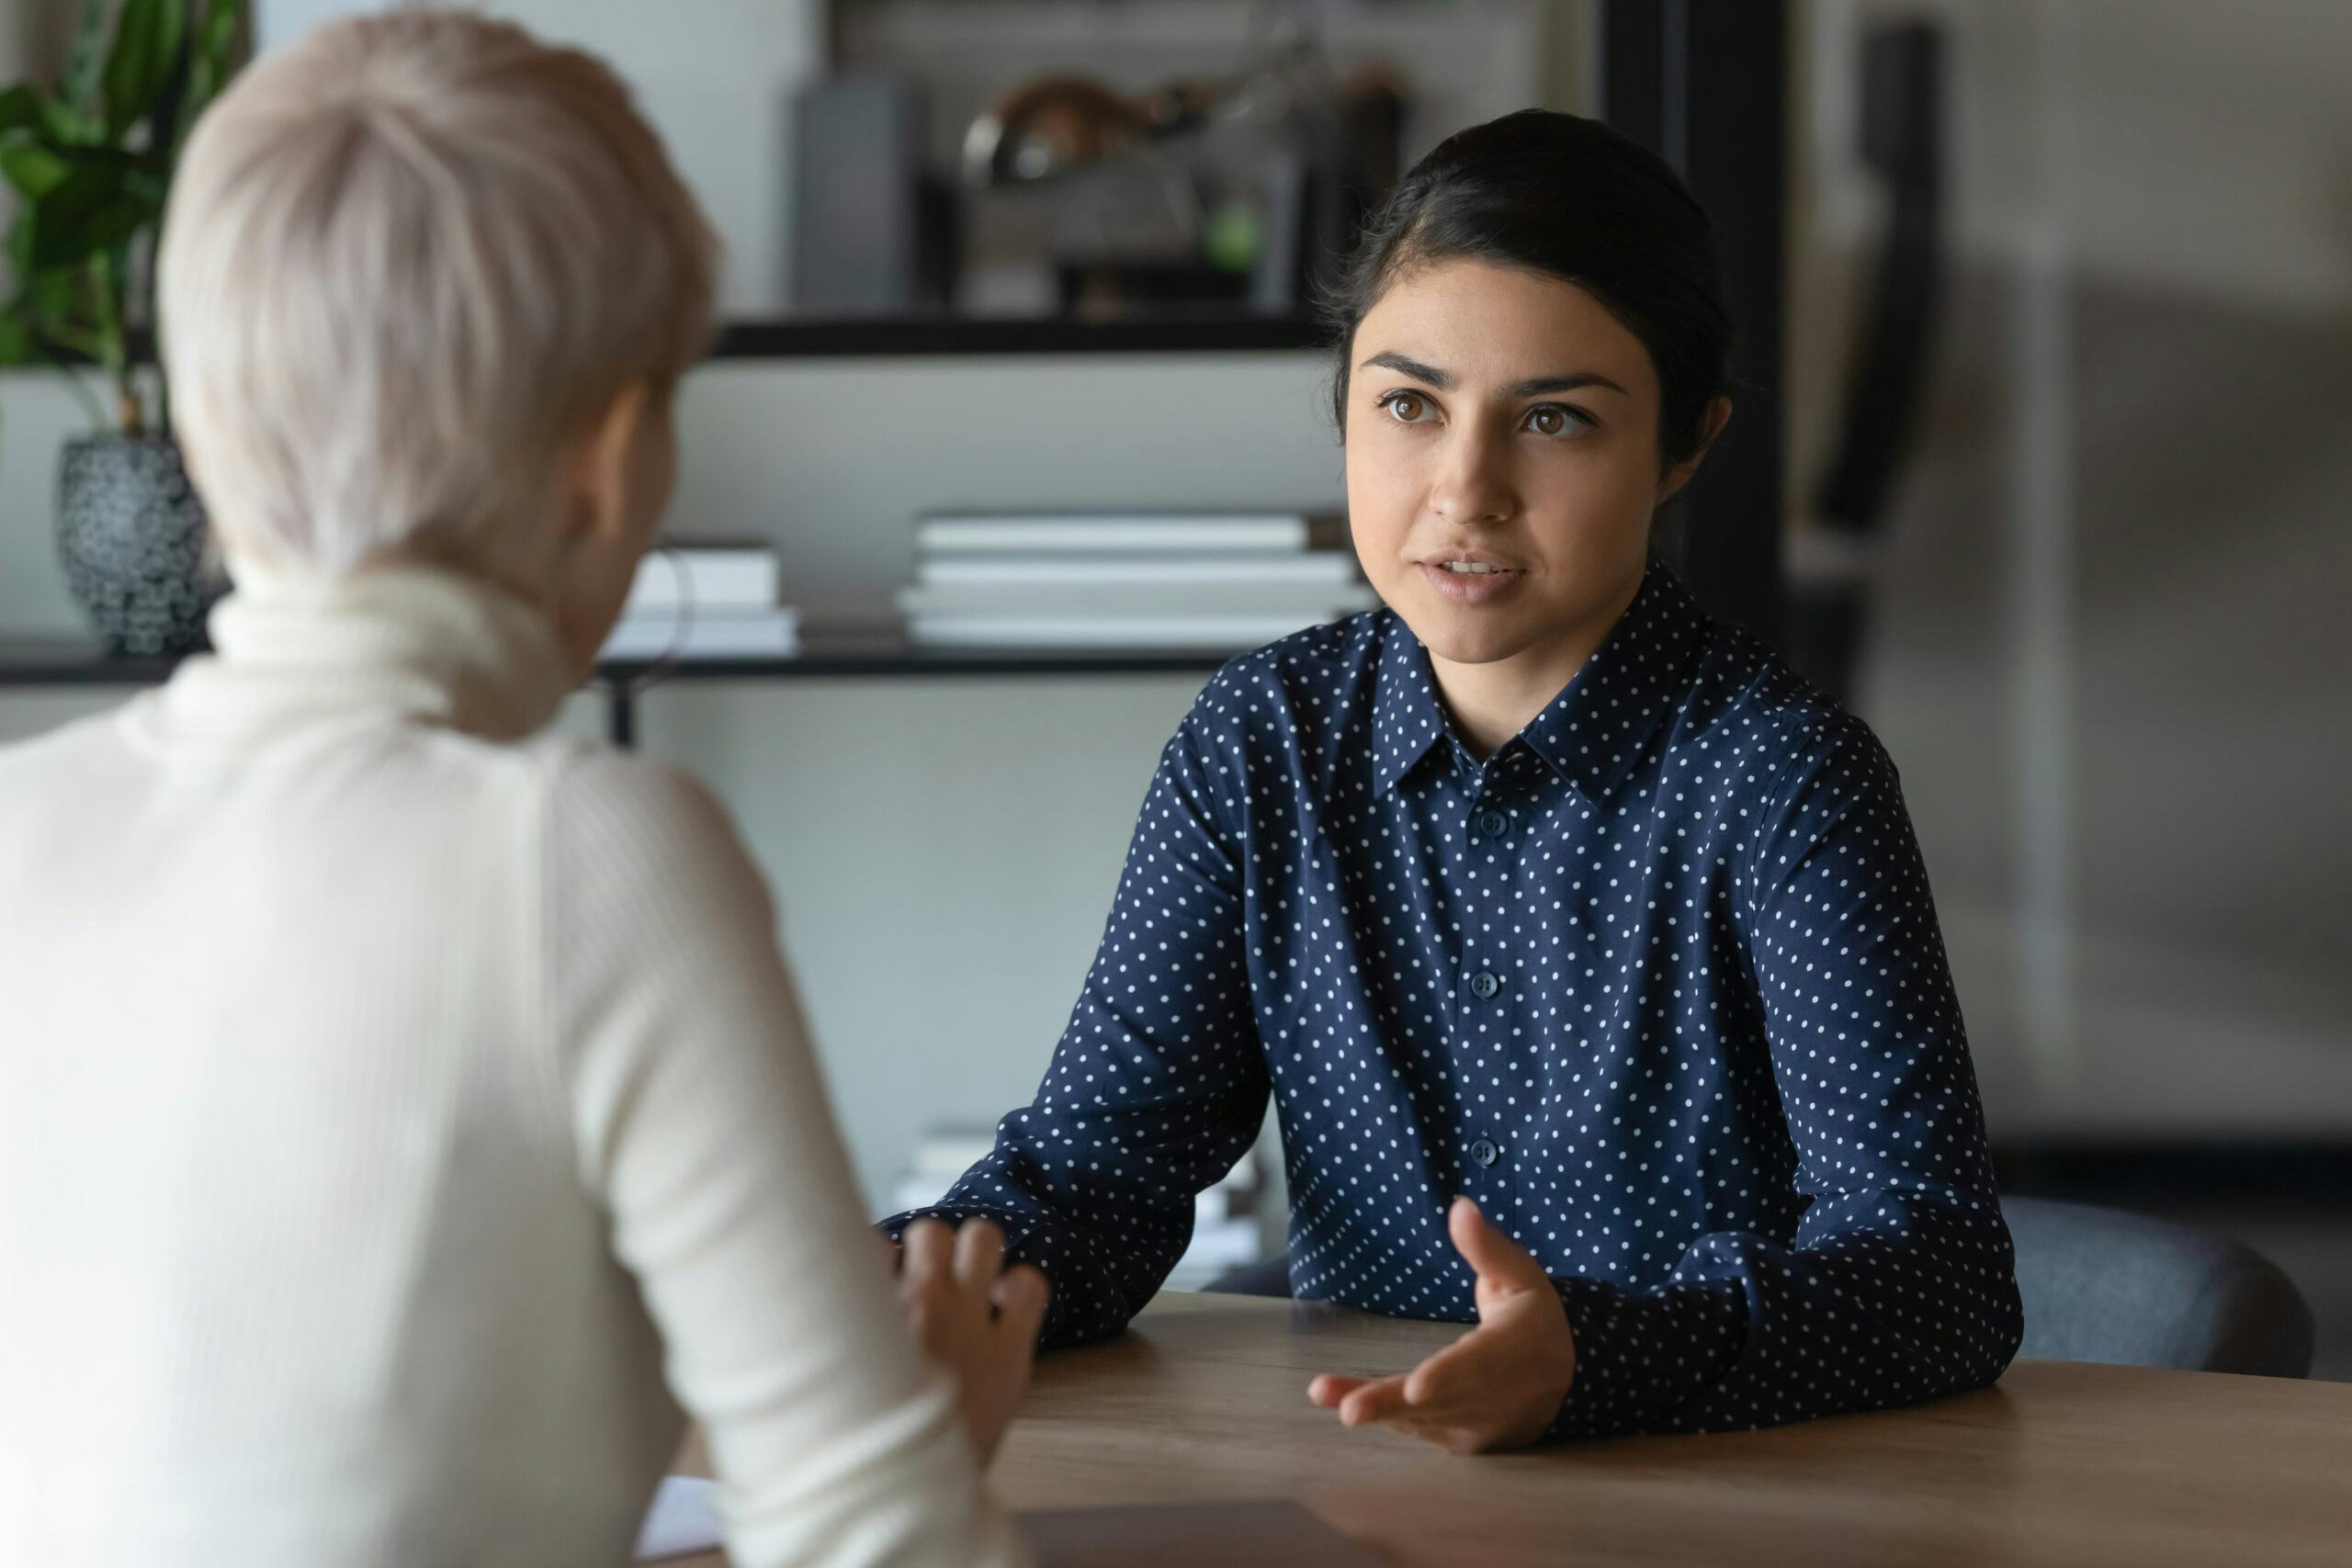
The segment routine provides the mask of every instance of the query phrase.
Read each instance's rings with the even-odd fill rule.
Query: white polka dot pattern
[[[1554,1275],[1578,1346],[1578,1374],[1554,1436],[1746,1427],[1902,1403],[1991,1382],[2014,1356],[2022,1323],[1962,1023],[1896,772],[1873,735],[1744,633],[1711,622],[1675,579],[1656,568],[1599,653],[1521,734],[1481,763],[1452,734],[1417,638],[1385,610],[1303,633],[1234,660],[1213,679],[1167,749],[1141,815],[1100,953],[1034,1102],[1001,1122],[996,1148],[930,1213],[991,1216],[1055,1283],[1048,1345],[1115,1334],[1155,1292],[1190,1237],[1194,1196],[1250,1146],[1272,1092],[1285,1147],[1294,1291],[1398,1316],[1472,1321],[1472,1278],[1446,1241],[1445,1205],[1465,1192]]]

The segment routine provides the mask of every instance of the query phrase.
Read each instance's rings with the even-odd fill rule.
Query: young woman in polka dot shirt
[[[1341,355],[1334,387],[1355,549],[1386,607],[1241,656],[1214,677],[1166,750],[1140,818],[1099,955],[1034,1101],[1001,1122],[995,1147],[927,1215],[992,1222],[1053,1283],[1046,1345],[1113,1335],[1150,1298],[1188,1242],[1195,1197],[1250,1145],[1272,1095],[1286,1152],[1293,1292],[1392,1314],[1476,1323],[1450,1348],[1396,1376],[1317,1378],[1306,1395],[1349,1427],[1379,1422],[1461,1452],[1601,1434],[1749,1427],[1907,1402],[1993,1381],[2016,1351],[2022,1321],[1961,1016],[1895,769],[1871,733],[1743,632],[1711,621],[1647,550],[1653,515],[1691,476],[1732,413],[1716,254],[1707,219],[1663,162],[1592,120],[1530,110],[1455,135],[1413,169],[1370,226],[1332,303]]]

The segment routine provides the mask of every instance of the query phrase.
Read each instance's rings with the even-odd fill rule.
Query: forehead
[[[1401,274],[1359,321],[1350,358],[1358,365],[1374,354],[1395,352],[1452,374],[1465,390],[1576,372],[1598,373],[1617,381],[1636,396],[1657,399],[1656,371],[1641,341],[1587,290],[1555,276],[1473,260],[1453,259],[1415,266]]]

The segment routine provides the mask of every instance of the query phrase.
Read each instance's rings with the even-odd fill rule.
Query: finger
[[[1407,1408],[1403,1398],[1403,1377],[1391,1377],[1372,1382],[1346,1395],[1338,1405],[1338,1413],[1343,1425],[1354,1427],[1385,1420],[1403,1415]]]
[[[1366,1385],[1368,1379],[1337,1374],[1320,1374],[1311,1381],[1307,1391],[1309,1401],[1321,1408],[1335,1410],[1347,1395]]]
[[[1546,1288],[1549,1282],[1540,1264],[1532,1256],[1487,1221],[1475,1201],[1465,1196],[1455,1199],[1448,1213],[1449,1235],[1456,1249],[1485,1283],[1521,1289]]]
[[[983,1219],[967,1220],[955,1234],[953,1273],[957,1283],[966,1289],[984,1294],[992,1287],[1002,1269],[1005,1240],[1002,1230],[994,1222]]]
[[[950,1273],[956,1233],[938,1220],[922,1219],[906,1227],[900,1244],[902,1278],[908,1287],[912,1288]]]
[[[1034,1338],[1042,1324],[1051,1295],[1050,1282],[1043,1273],[1032,1265],[1019,1264],[1006,1270],[990,1287],[990,1300],[1001,1314],[1000,1321],[1023,1337]]]
[[[1488,1337],[1475,1329],[1429,1357],[1404,1375],[1406,1403],[1427,1418],[1435,1418],[1446,1409],[1474,1395],[1488,1369]]]

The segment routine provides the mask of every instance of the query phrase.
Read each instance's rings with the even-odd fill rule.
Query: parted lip
[[[1498,570],[1514,571],[1523,570],[1511,561],[1488,551],[1469,547],[1447,547],[1423,555],[1417,563],[1430,567],[1442,567],[1453,561],[1489,566]]]

